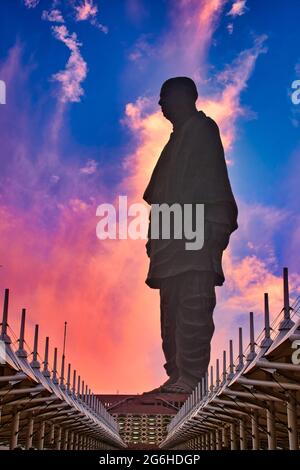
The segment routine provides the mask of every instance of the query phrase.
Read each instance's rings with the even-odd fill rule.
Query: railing
[[[300,365],[289,363],[275,364],[276,368],[287,371],[294,374],[290,383],[279,382],[275,383],[276,377],[270,384],[266,381],[252,380],[246,378],[253,368],[268,367],[272,362],[265,361],[268,353],[275,348],[290,335],[290,341],[294,337],[300,339],[300,331],[298,327],[300,323],[300,296],[298,296],[290,307],[289,300],[288,271],[285,267],[283,273],[283,292],[284,306],[270,325],[269,302],[268,294],[264,294],[264,328],[255,339],[254,328],[254,316],[250,311],[250,343],[244,350],[243,345],[243,330],[239,327],[239,354],[233,361],[233,340],[229,342],[229,362],[227,366],[227,352],[223,350],[222,365],[222,375],[220,375],[220,359],[216,360],[215,375],[213,365],[210,365],[209,370],[199,383],[177,414],[168,425],[168,434],[163,447],[178,439],[184,440],[184,436],[191,436],[191,429],[188,424],[197,417],[197,413],[205,410],[215,400],[219,399],[231,387],[237,384],[248,384],[252,386],[279,387],[279,390],[288,392],[292,390],[300,391]],[[264,398],[267,400],[271,397],[266,393]],[[294,431],[297,435],[295,428],[298,419],[293,425]],[[241,392],[241,396],[248,394]],[[294,448],[299,448],[297,443]],[[295,373],[299,374],[296,378]]]
[[[66,364],[64,350],[61,359],[60,375],[58,372],[58,350],[54,347],[52,368],[49,359],[49,336],[45,341],[44,358],[38,353],[39,331],[39,326],[35,325],[33,347],[25,340],[26,310],[22,310],[19,338],[8,323],[9,290],[6,288],[4,298],[3,319],[1,325],[0,339],[2,346],[2,361],[0,361],[0,405],[2,412],[0,419],[0,441],[9,444],[11,448],[16,448],[19,436],[21,441],[26,442],[25,447],[29,448],[32,444],[32,436],[24,437],[24,427],[33,426],[31,419],[40,422],[39,428],[43,430],[47,424],[46,416],[50,419],[52,436],[50,440],[54,446],[54,430],[58,431],[58,436],[64,431],[66,441],[62,447],[66,448],[98,448],[101,442],[113,447],[124,447],[124,443],[120,437],[118,424],[97,397],[85,383],[75,369],[72,372],[71,363],[67,367],[67,374],[65,370]],[[39,439],[38,447],[43,448],[46,436],[44,431],[37,431],[44,437]],[[21,428],[19,423],[21,418],[25,420],[25,424]],[[61,437],[55,447],[61,449]],[[76,445],[76,435],[79,439]],[[61,425],[55,426],[58,421]],[[87,439],[89,444],[85,443]]]

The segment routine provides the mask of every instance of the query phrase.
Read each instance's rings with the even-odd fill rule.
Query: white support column
[[[237,441],[236,428],[236,424],[235,422],[231,422],[230,427],[230,446],[231,450],[237,450]]]
[[[73,430],[70,434],[69,443],[69,450],[74,450],[74,434]]]
[[[216,450],[216,446],[215,433],[216,432],[212,431],[210,433],[210,450]]]
[[[63,450],[67,450],[68,448],[68,438],[69,432],[67,428],[64,433],[64,437]]]
[[[222,441],[220,429],[218,429],[220,428],[216,429],[215,434],[216,432],[216,450],[221,450],[222,448]]]
[[[268,407],[266,410],[267,427],[268,435],[268,450],[275,450],[276,448],[276,432],[275,415],[275,411],[274,402],[270,401],[272,402],[269,402]]]
[[[240,420],[240,440],[240,450],[246,450],[247,445],[246,434],[246,426],[245,417],[242,417]]]
[[[79,450],[79,437],[78,433],[76,433],[75,438],[75,446],[74,450]]]
[[[12,421],[11,430],[10,450],[13,450],[18,444],[19,425],[20,417],[20,412],[18,411],[14,413]]]
[[[210,436],[208,432],[207,432],[205,436],[206,443],[205,448],[206,450],[210,450]]]
[[[297,415],[296,402],[294,394],[291,391],[289,399],[287,403],[287,422],[288,426],[289,444],[289,449],[292,450],[298,450],[297,428]]]
[[[62,428],[59,426],[57,434],[56,446],[56,450],[61,450],[61,446],[62,434]]]
[[[259,446],[259,438],[258,419],[258,414],[257,410],[252,410],[251,422],[252,436],[252,450],[258,450]]]
[[[38,439],[38,443],[37,446],[38,450],[43,450],[44,446],[45,428],[45,422],[43,421],[39,423]]]
[[[49,440],[50,448],[52,448],[53,450],[55,443],[55,426],[53,423],[51,424]]]
[[[224,449],[228,448],[228,438],[227,429],[225,425],[224,425],[222,429],[222,445]]]
[[[32,416],[30,416],[27,427],[27,431],[26,442],[25,448],[28,450],[28,449],[32,448],[33,436],[34,421],[34,417]]]

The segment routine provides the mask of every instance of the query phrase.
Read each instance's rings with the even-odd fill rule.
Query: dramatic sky
[[[11,293],[9,320],[13,341],[17,340],[21,307],[28,309],[27,342],[31,348],[33,325],[40,324],[39,350],[42,357],[45,337],[50,335],[51,355],[54,346],[62,347],[64,321],[68,322],[67,358],[95,392],[137,393],[157,385],[164,380],[160,339],[158,291],[146,287],[147,259],[143,240],[100,241],[96,236],[96,208],[100,203],[117,202],[119,195],[127,195],[130,202],[140,202],[152,169],[171,130],[170,124],[164,120],[157,102],[161,83],[170,76],[187,75],[196,81],[199,91],[198,107],[216,120],[220,126],[233,189],[239,205],[239,226],[224,257],[225,285],[217,290],[218,304],[215,311],[216,332],[213,342],[213,361],[226,348],[230,338],[236,339],[238,326],[244,326],[246,345],[248,341],[248,313],[254,311],[257,332],[262,328],[263,292],[270,292],[272,317],[281,310],[281,272],[283,266],[289,266],[292,298],[300,289],[300,223],[299,210],[300,138],[300,105],[291,103],[292,82],[300,77],[299,21],[300,5],[298,0],[153,0],[3,0],[1,4],[0,31],[0,79],[6,82],[6,104],[0,104],[0,288],[10,287]]]

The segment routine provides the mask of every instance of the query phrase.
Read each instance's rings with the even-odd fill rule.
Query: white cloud
[[[237,16],[241,16],[247,11],[246,0],[235,0],[233,4],[232,5],[231,10],[226,14],[229,16],[235,17]]]
[[[97,18],[98,11],[98,7],[94,2],[94,0],[82,0],[79,5],[75,5],[74,8],[76,13],[75,16],[76,21],[88,21],[94,26],[101,30],[102,32],[106,33],[108,32],[108,28],[100,23],[99,22]]]
[[[60,11],[56,9],[55,9],[48,11],[44,10],[42,13],[42,19],[47,21],[60,23],[64,23],[64,19]]]
[[[233,33],[234,26],[233,28],[233,23],[229,23],[227,26],[227,29],[230,35],[231,34]]]
[[[93,2],[93,0],[85,0],[78,5],[74,7],[76,11],[76,20],[79,21],[83,21],[91,18],[95,18],[97,15],[98,11],[98,7]]]
[[[81,43],[78,42],[76,33],[70,33],[64,25],[52,27],[55,37],[66,45],[71,52],[70,56],[67,62],[65,69],[53,75],[54,79],[61,83],[62,87],[61,100],[64,102],[79,102],[81,97],[84,93],[81,84],[87,76],[87,65],[80,52]]]
[[[27,8],[34,8],[39,4],[40,0],[24,0],[24,3]]]
[[[95,160],[89,159],[91,160],[88,160],[85,166],[81,168],[80,169],[80,173],[88,175],[94,174],[96,172],[98,164]]]

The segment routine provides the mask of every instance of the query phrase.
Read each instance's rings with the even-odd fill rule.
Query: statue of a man
[[[231,233],[237,229],[237,206],[230,186],[223,148],[217,124],[202,111],[197,111],[196,104],[198,93],[195,83],[188,77],[176,77],[166,81],[161,88],[159,104],[163,114],[173,125],[173,131],[158,160],[144,194],[144,200],[149,204],[179,204],[182,208],[187,203],[193,208],[200,204],[204,204],[204,243],[201,249],[187,250],[185,241],[174,236],[167,240],[160,237],[151,238],[151,209],[148,237],[146,247],[150,262],[146,283],[152,288],[160,289],[161,330],[162,346],[166,362],[164,366],[169,378],[163,385],[149,392],[190,393],[206,373],[210,359],[210,345],[214,330],[213,313],[216,303],[215,286],[221,286],[225,280],[222,268],[222,255],[228,244]]]

